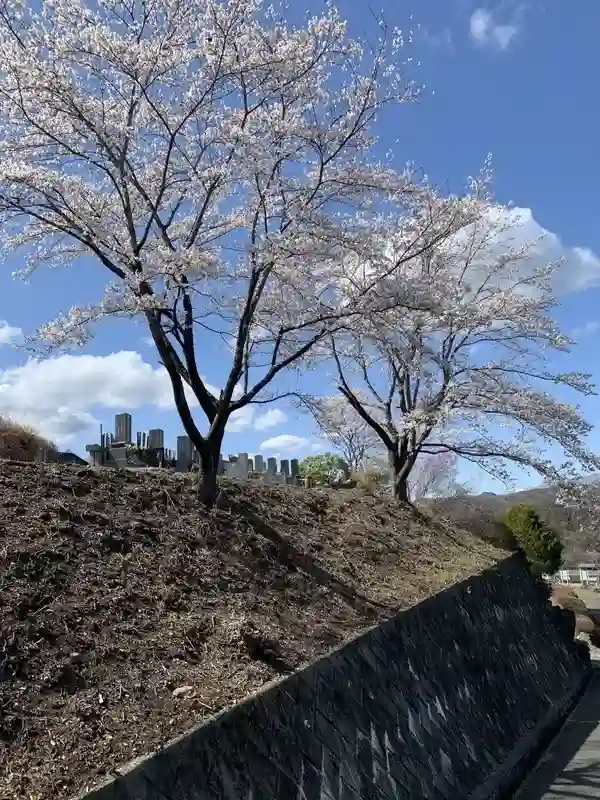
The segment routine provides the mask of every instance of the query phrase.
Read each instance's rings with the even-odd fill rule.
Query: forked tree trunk
[[[409,495],[408,476],[404,476],[396,474],[393,475],[393,498],[398,502],[408,503],[410,500]]]
[[[395,501],[401,503],[409,503],[410,501],[408,480],[414,464],[414,458],[409,458],[403,457],[401,452],[389,452],[389,459],[392,487],[392,496]]]

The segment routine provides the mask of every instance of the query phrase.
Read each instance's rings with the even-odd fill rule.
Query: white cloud
[[[591,288],[600,286],[600,257],[588,247],[566,245],[557,234],[543,227],[535,218],[530,208],[497,204],[486,211],[490,224],[488,243],[481,251],[487,257],[495,257],[511,248],[527,247],[527,257],[521,260],[520,267],[522,275],[531,274],[534,267],[540,267],[552,263],[559,264],[552,277],[555,291],[559,295],[571,294]],[[356,280],[363,280],[372,274],[372,266],[367,263],[348,264],[349,274],[353,269]],[[465,251],[472,228],[465,228],[448,241],[447,246],[451,247],[454,240],[458,245],[458,252]],[[411,268],[409,263],[405,268],[408,275]]]
[[[529,246],[528,255],[521,263],[522,275],[530,273],[533,268],[550,263],[561,263],[553,275],[554,289],[558,295],[572,294],[596,286],[600,286],[600,258],[587,247],[570,247],[563,243],[558,235],[544,228],[537,222],[530,208],[497,206],[489,212],[490,223],[501,228],[506,228],[506,232],[500,232],[491,239],[488,247],[483,249],[487,256],[491,257],[512,248],[517,249],[525,245]],[[457,242],[467,242],[468,228],[457,236]]]
[[[303,437],[287,434],[283,434],[264,441],[260,444],[260,451],[267,451],[277,453],[293,454],[298,451],[306,450],[311,447],[311,441]]]
[[[65,408],[57,410],[54,414],[47,415],[41,420],[37,420],[34,427],[39,430],[61,446],[67,444],[73,437],[86,431],[99,431],[100,421],[91,414],[84,411],[74,411]],[[27,421],[31,420],[31,415],[27,415],[22,421]],[[14,418],[19,417],[18,413],[10,415]],[[94,436],[94,440],[100,437]]]
[[[332,445],[325,442],[289,434],[283,434],[263,441],[260,445],[258,452],[264,452],[279,458],[287,458],[294,457],[301,458],[308,454],[328,452],[332,450]]]
[[[563,243],[558,235],[549,231],[541,226],[534,218],[531,209],[515,207],[508,213],[520,219],[520,227],[513,232],[513,245],[529,242],[536,242],[531,253],[533,261],[544,263],[562,261],[562,265],[557,271],[554,278],[556,291],[560,294],[569,294],[600,285],[600,258],[587,247],[568,247]]]
[[[433,32],[426,29],[421,29],[421,36],[424,42],[430,49],[438,51],[452,51],[454,47],[452,32],[449,28],[445,28],[442,30],[437,32]]]
[[[484,8],[477,8],[473,12],[470,18],[469,25],[471,39],[477,46],[491,48],[496,50],[503,51],[507,49],[520,30],[518,19],[515,16],[509,24],[501,24],[497,23],[492,12]]]
[[[0,345],[11,344],[21,337],[22,333],[22,329],[17,327],[10,326],[6,321],[0,321]]]
[[[253,418],[254,410],[252,406],[248,405],[233,413],[229,419],[227,426],[227,432],[232,433],[239,432],[246,429],[251,426]]]
[[[288,418],[285,412],[277,408],[268,410],[265,414],[254,420],[254,428],[257,430],[263,430],[285,423]]]
[[[113,411],[126,411],[145,405],[153,405],[162,410],[175,409],[169,379],[165,369],[146,363],[138,352],[121,351],[105,356],[79,355],[63,355],[42,360],[33,359],[20,366],[0,370],[0,412],[36,427],[45,435],[54,439],[61,445],[66,444],[73,436],[100,424],[88,411],[93,406],[102,406]],[[234,433],[247,428],[252,424],[254,409],[248,406],[232,414],[227,430]],[[192,408],[197,408],[197,402],[190,392],[188,396]],[[215,387],[207,385],[211,391],[218,393]]]
[[[329,452],[333,449],[331,443],[326,442],[317,440],[311,443],[310,448],[311,452],[318,453]]]
[[[600,331],[600,321],[596,320],[591,320],[575,328],[571,333],[572,338],[576,340],[576,341],[587,336],[592,335]]]

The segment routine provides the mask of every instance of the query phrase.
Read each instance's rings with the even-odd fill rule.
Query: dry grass
[[[58,451],[55,443],[41,436],[33,427],[18,423],[6,416],[0,416],[0,458],[29,462],[37,460],[42,451]]]
[[[232,704],[274,678],[306,665],[370,624],[494,563],[504,554],[460,531],[427,522],[421,515],[360,492],[255,486],[226,481],[219,508],[209,513],[197,509],[191,475],[82,469],[46,465],[42,473],[35,465],[0,460],[0,798],[34,800],[66,799],[132,758],[145,754],[199,722],[203,717]]]
[[[363,469],[352,473],[352,478],[355,482],[358,489],[370,495],[374,495],[381,490],[382,484],[388,476],[381,469],[375,466],[368,466]]]

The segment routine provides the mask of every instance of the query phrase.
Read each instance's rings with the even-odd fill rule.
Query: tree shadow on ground
[[[582,800],[586,798],[600,798],[600,669],[597,668],[584,695],[559,732],[521,787],[514,795],[514,800]]]

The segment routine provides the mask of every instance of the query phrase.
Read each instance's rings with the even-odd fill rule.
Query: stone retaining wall
[[[573,641],[573,615],[551,607],[543,590],[531,580],[522,561],[514,555],[499,566],[439,594],[367,632],[299,673],[271,686],[178,739],[153,756],[128,766],[123,774],[86,795],[86,800],[339,800],[457,799],[502,797],[519,780],[540,743],[562,720],[583,688],[591,668],[587,651]]]

